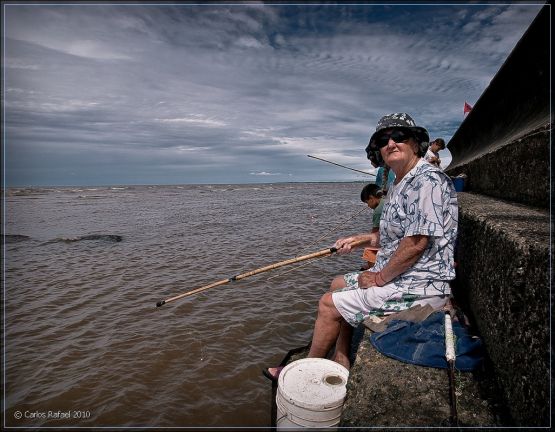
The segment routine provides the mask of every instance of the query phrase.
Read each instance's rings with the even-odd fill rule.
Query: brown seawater
[[[266,265],[330,247],[338,237],[370,229],[371,209],[343,222],[361,210],[360,193],[364,183],[293,183],[285,184],[86,187],[78,188],[22,188],[5,190],[3,228],[6,242],[3,246],[4,342],[4,422],[5,426],[92,427],[250,427],[270,425],[271,384],[260,374],[263,367],[277,364],[288,350],[306,344],[310,340],[319,297],[327,290],[333,275],[360,268],[361,253],[323,258],[295,270],[290,266],[215,288],[156,308],[156,301]]]

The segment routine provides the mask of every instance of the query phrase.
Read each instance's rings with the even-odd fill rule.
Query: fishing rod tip
[[[159,307],[165,304],[165,301],[163,300],[158,302],[157,301],[156,307]]]

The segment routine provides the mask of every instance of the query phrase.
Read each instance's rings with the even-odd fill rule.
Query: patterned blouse
[[[455,278],[454,261],[454,250],[457,237],[458,221],[458,205],[456,192],[450,178],[440,169],[421,159],[414,168],[405,175],[397,185],[392,185],[385,199],[380,226],[380,249],[372,272],[381,271],[397,249],[401,240],[405,237],[416,235],[429,236],[428,246],[423,254],[412,267],[392,281],[403,293],[417,297],[424,297],[450,294],[449,281]]]

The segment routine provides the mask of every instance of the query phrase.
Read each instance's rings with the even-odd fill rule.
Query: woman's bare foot
[[[348,357],[341,353],[336,352],[332,358],[333,361],[343,366],[348,370],[350,369],[350,362]]]

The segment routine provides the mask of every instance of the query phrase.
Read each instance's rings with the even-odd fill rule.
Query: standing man
[[[438,138],[431,142],[426,153],[425,158],[428,162],[439,167],[441,161],[439,157],[439,151],[445,149],[445,142],[442,138]]]

